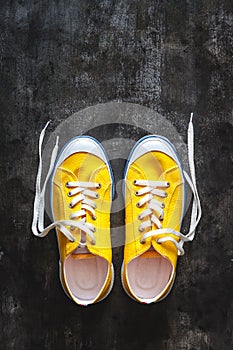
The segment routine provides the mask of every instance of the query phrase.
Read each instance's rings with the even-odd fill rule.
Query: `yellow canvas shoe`
[[[171,289],[175,278],[177,259],[178,255],[184,255],[183,243],[194,239],[195,229],[201,217],[201,208],[196,186],[193,151],[193,127],[191,118],[188,133],[188,139],[189,159],[191,178],[182,170],[182,166],[174,147],[166,138],[154,135],[145,137],[138,141],[132,151],[126,166],[124,180],[125,212],[125,229],[126,238],[124,252],[124,260],[121,273],[123,286],[127,294],[137,301],[143,303],[150,303],[159,301],[165,298]],[[191,221],[189,232],[185,237],[180,231],[185,209],[185,179],[190,184],[194,197]]]
[[[105,298],[112,289],[114,277],[110,231],[110,215],[113,191],[113,177],[106,154],[101,145],[94,138],[87,136],[81,136],[73,139],[65,145],[57,158],[58,140],[51,157],[51,166],[42,190],[40,192],[40,183],[42,164],[41,155],[38,171],[32,230],[36,236],[43,237],[52,229],[56,228],[60,258],[60,279],[63,287],[68,296],[79,305],[86,305],[95,303]],[[51,208],[54,222],[46,228],[43,227],[44,203],[45,188],[51,174]],[[40,137],[40,156],[42,142],[47,124]]]

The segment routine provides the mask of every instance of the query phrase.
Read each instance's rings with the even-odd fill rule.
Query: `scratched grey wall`
[[[1,117],[0,140],[1,149],[0,186],[1,209],[0,260],[1,275],[0,286],[1,305],[0,324],[0,349],[5,350],[115,349],[176,350],[231,350],[233,346],[233,287],[232,282],[233,258],[232,235],[232,167],[231,159],[232,139],[232,82],[233,28],[232,1],[166,0],[94,0],[8,1],[1,1],[0,18],[1,43],[0,50],[1,77],[0,84]],[[39,133],[47,120],[53,120],[48,132],[52,131],[59,123],[73,113],[88,106],[109,101],[120,101],[136,103],[152,108],[170,120],[184,139],[190,111],[195,112],[197,178],[203,206],[203,217],[195,241],[186,247],[186,255],[179,260],[177,280],[171,294],[164,302],[150,306],[140,305],[129,299],[122,290],[119,276],[122,257],[122,248],[114,248],[114,260],[117,278],[111,295],[102,303],[86,308],[78,307],[67,298],[61,289],[58,278],[58,256],[55,235],[51,233],[45,240],[33,238],[30,229],[38,151],[37,142]],[[94,129],[89,133],[102,140],[120,135],[136,140],[144,134],[144,130],[115,124],[110,128]],[[124,164],[120,159],[112,163],[117,178],[121,177]],[[124,219],[122,211],[113,217],[113,225],[123,225]]]

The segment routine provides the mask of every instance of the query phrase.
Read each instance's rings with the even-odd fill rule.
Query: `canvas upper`
[[[126,166],[124,178],[125,214],[125,236],[124,259],[121,274],[123,287],[128,295],[139,302],[148,304],[159,301],[165,298],[171,289],[174,282],[178,255],[184,255],[183,243],[193,240],[196,227],[201,217],[201,208],[199,196],[197,191],[194,162],[194,138],[192,119],[191,115],[188,131],[188,153],[191,178],[183,169],[176,150],[169,140],[161,136],[155,135],[147,136],[138,141],[131,152]],[[186,236],[180,232],[184,213],[186,196],[185,185],[186,181],[194,194],[189,232]]]
[[[69,141],[63,148],[58,157],[55,150],[51,157],[52,168],[51,193],[51,209],[53,217],[53,223],[45,229],[41,222],[36,224],[35,219],[33,225],[33,233],[41,237],[45,236],[52,228],[56,228],[60,258],[60,278],[63,287],[68,296],[78,304],[86,305],[98,302],[107,296],[113,285],[114,276],[112,260],[112,252],[110,232],[110,216],[112,197],[113,178],[107,157],[102,147],[95,139],[88,136],[80,136]],[[42,206],[42,195],[38,193],[34,203],[41,216]]]

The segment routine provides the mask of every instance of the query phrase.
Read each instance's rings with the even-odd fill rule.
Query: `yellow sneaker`
[[[41,156],[38,171],[32,230],[36,236],[43,237],[52,229],[56,228],[60,258],[60,279],[63,287],[68,296],[79,305],[86,305],[95,303],[105,298],[112,289],[114,277],[110,231],[110,216],[113,186],[113,178],[107,157],[101,145],[94,138],[87,136],[81,136],[73,139],[65,145],[57,159],[58,139],[51,158],[51,166],[42,190],[40,192],[40,183],[42,164]],[[51,207],[54,222],[46,228],[43,228],[44,202],[45,187],[52,172],[51,191]],[[46,126],[40,136],[40,153],[45,130]]]
[[[189,126],[188,143],[191,178],[184,172],[174,146],[164,137],[154,135],[145,137],[138,141],[132,151],[126,166],[124,180],[126,238],[124,252],[124,260],[121,273],[123,286],[127,294],[137,301],[143,303],[150,303],[159,301],[166,297],[172,287],[175,278],[177,259],[178,255],[184,255],[183,243],[194,239],[195,229],[201,217],[201,209],[199,197],[197,192],[193,156],[193,127],[191,118]],[[180,231],[185,205],[185,178],[193,189],[194,197],[191,223],[189,232],[185,237]]]

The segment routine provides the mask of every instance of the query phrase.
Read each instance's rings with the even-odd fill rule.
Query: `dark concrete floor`
[[[0,142],[1,146],[1,213],[0,257],[1,283],[0,350],[72,349],[80,349],[211,350],[231,350],[233,346],[233,304],[232,189],[232,88],[233,20],[231,0],[186,1],[126,0],[97,0],[10,1],[1,1],[0,18],[1,43],[0,48],[1,80],[0,88],[1,110]],[[122,248],[114,248],[114,260],[116,267],[116,280],[114,289],[105,301],[87,308],[78,307],[66,297],[60,286],[58,276],[58,256],[55,235],[51,233],[45,240],[37,239],[30,233],[38,152],[37,147],[38,135],[47,120],[52,119],[48,134],[63,120],[73,113],[88,106],[110,101],[122,101],[140,104],[151,108],[160,113],[173,123],[185,140],[190,111],[195,112],[197,178],[203,207],[203,216],[195,241],[186,247],[186,255],[179,260],[177,279],[171,294],[166,300],[158,304],[147,306],[138,304],[128,298],[122,289],[119,276],[122,257]],[[137,139],[145,132],[141,129],[131,129],[117,123],[111,130],[95,130],[95,137],[106,138],[129,132],[132,138]],[[124,162],[118,160],[112,165],[119,178],[123,170]],[[123,224],[123,215],[114,216],[114,225]]]

